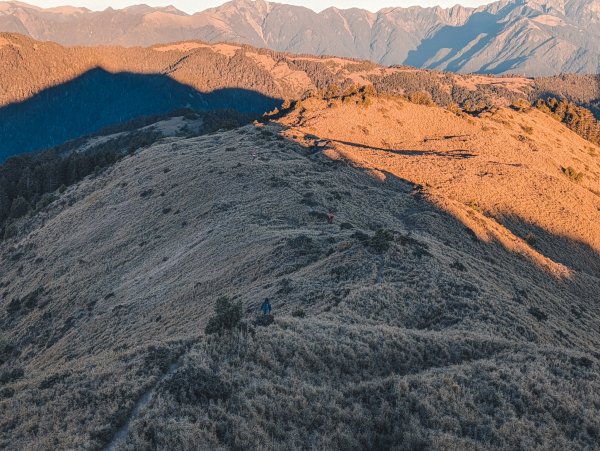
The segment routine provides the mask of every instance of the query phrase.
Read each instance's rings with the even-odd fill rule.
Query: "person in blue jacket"
[[[261,309],[264,315],[269,315],[271,312],[272,308],[268,298],[267,299],[266,297],[261,306]]]

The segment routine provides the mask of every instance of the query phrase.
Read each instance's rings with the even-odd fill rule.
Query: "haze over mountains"
[[[418,67],[463,72],[496,73],[519,73],[531,76],[572,72],[581,73],[596,73],[600,64],[600,6],[596,0],[531,0],[501,1],[477,8],[454,7],[449,9],[439,8],[386,8],[375,13],[357,9],[342,10],[330,8],[318,13],[306,8],[257,0],[234,0],[221,6],[190,15],[171,7],[157,8],[140,5],[118,10],[109,9],[99,12],[71,7],[43,9],[18,2],[0,2],[0,31],[19,32],[41,40],[49,40],[68,45],[89,45],[112,44],[131,46],[142,46],[182,40],[199,39],[210,42],[229,41],[289,52],[334,55],[372,60],[385,65],[404,64]]]

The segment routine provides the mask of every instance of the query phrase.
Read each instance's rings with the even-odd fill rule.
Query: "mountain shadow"
[[[526,240],[530,246],[552,260],[576,271],[585,273],[592,277],[598,278],[600,274],[600,254],[589,244],[583,241],[567,236],[554,233],[517,215],[508,214],[494,218],[500,223],[516,235]]]
[[[234,109],[241,112],[260,114],[273,109],[281,104],[282,100],[266,96],[256,91],[239,88],[224,88],[209,92],[202,92],[162,74],[139,74],[127,72],[111,73],[100,68],[95,68],[66,83],[51,87],[21,102],[8,105],[0,109],[0,162],[12,155],[48,148],[80,136],[94,132],[104,127],[125,122],[138,117],[165,114],[181,108],[190,108],[201,111],[224,109]]]

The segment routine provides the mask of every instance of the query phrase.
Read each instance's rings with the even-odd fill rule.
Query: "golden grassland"
[[[109,444],[116,449],[590,449],[600,440],[600,350],[598,255],[598,160],[579,137],[543,113],[500,110],[486,118],[474,118],[400,100],[375,96],[367,107],[359,99],[328,106],[326,101],[310,98],[278,120],[192,138],[168,137],[71,187],[38,213],[20,221],[18,235],[0,244],[0,325],[3,334],[0,397],[0,447],[11,449],[99,449]],[[204,336],[204,328],[220,296],[241,300],[250,323],[264,297],[272,299],[276,321],[253,332]],[[560,169],[570,165],[585,174],[581,182],[573,182]],[[328,141],[325,151],[312,144]]]

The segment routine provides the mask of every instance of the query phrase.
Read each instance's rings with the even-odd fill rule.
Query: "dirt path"
[[[155,384],[148,388],[137,401],[125,422],[112,438],[110,442],[103,448],[103,451],[114,451],[120,443],[124,442],[129,433],[130,426],[133,421],[138,415],[142,408],[148,405],[152,398],[153,392],[156,387],[168,377],[174,373],[177,369],[181,367],[183,357],[180,357],[176,362],[172,363],[166,372],[159,378]]]

